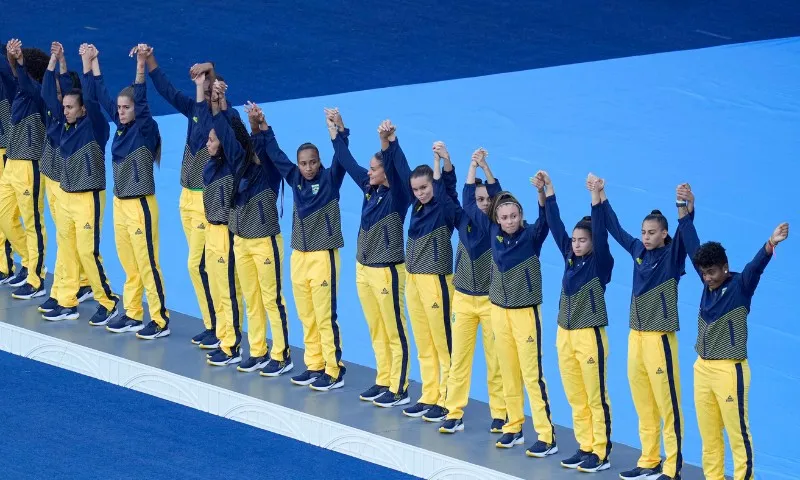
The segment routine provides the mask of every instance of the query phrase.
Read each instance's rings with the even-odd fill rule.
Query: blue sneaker
[[[90,325],[95,326],[102,326],[107,325],[109,321],[116,317],[118,314],[118,310],[117,308],[118,300],[110,312],[105,306],[99,305],[95,313],[89,322]]]
[[[214,350],[220,347],[220,340],[216,337],[215,333],[212,332],[205,337],[200,341],[199,346],[202,349]]]
[[[598,455],[591,453],[586,457],[582,463],[577,466],[577,470],[582,472],[589,473],[593,473],[609,469],[611,465],[608,459],[600,460]]]
[[[14,276],[13,271],[9,273],[6,273],[0,272],[0,285],[4,285],[11,281],[11,280]]]
[[[137,338],[148,340],[169,336],[171,332],[168,324],[161,328],[155,321],[150,321],[145,327],[136,333]]]
[[[562,466],[566,468],[575,469],[589,457],[593,453],[583,451],[579,449],[575,454],[570,457],[565,459],[560,462]]]
[[[63,307],[59,305],[54,309],[51,312],[45,313],[41,316],[46,320],[50,321],[73,320],[79,318],[77,307]]]
[[[9,279],[6,284],[12,287],[19,287],[27,283],[28,270],[26,267],[22,267],[19,272]]]
[[[554,454],[558,452],[558,448],[555,441],[549,444],[544,442],[538,439],[533,445],[526,450],[526,455],[532,457],[539,458],[543,458],[549,455]]]
[[[648,468],[636,467],[630,470],[622,472],[619,475],[622,480],[654,480],[659,478],[662,474],[662,466],[660,464],[652,468]]]
[[[44,296],[46,293],[43,282],[38,289],[34,287],[29,283],[25,283],[25,284],[19,287],[12,292],[12,297],[16,299],[28,300],[34,298]]]
[[[307,370],[302,373],[298,375],[291,378],[291,382],[296,385],[305,386],[312,384],[318,378],[322,376],[325,370]]]
[[[320,376],[312,383],[309,385],[312,390],[319,391],[327,391],[340,388],[344,386],[344,382],[343,378],[344,374],[343,369],[341,369],[338,378],[334,378],[328,374],[324,373]]]
[[[501,448],[511,448],[516,445],[520,445],[524,443],[524,437],[522,431],[515,433],[504,433],[501,437],[496,443],[496,447]]]
[[[50,296],[46,301],[39,305],[38,311],[44,313],[48,313],[52,311],[58,307],[58,303],[56,299]]]
[[[93,292],[90,286],[84,286],[80,287],[76,295],[78,302],[81,303],[94,297]]]
[[[440,422],[444,420],[449,412],[446,408],[436,405],[434,405],[429,411],[422,415],[422,420],[429,422]]]
[[[454,433],[458,431],[464,431],[464,425],[462,419],[446,419],[439,429],[439,433],[445,433],[450,434]]]
[[[268,364],[269,359],[266,355],[261,357],[253,357],[251,356],[247,359],[243,361],[237,366],[237,371],[249,373],[258,370],[262,369]]]
[[[193,337],[192,336],[191,343],[196,345],[200,345],[203,339],[209,335],[214,333],[215,331],[212,329],[206,329],[201,332]]]
[[[291,357],[287,357],[284,361],[279,361],[274,359],[270,359],[265,367],[261,370],[260,375],[267,377],[276,377],[281,375],[292,370],[293,369],[293,365]]]
[[[420,403],[416,403],[414,406],[408,407],[403,410],[403,414],[410,417],[415,418],[421,417],[429,411],[433,406],[431,405]]]
[[[405,405],[411,402],[406,391],[398,394],[392,393],[389,389],[371,402],[376,406],[384,408],[390,408],[396,406]]]
[[[116,320],[107,324],[106,329],[114,333],[137,332],[144,328],[143,321],[133,319],[124,314],[123,316]]]
[[[377,385],[377,384],[371,387],[364,392],[360,394],[359,398],[363,401],[372,401],[374,400],[390,389],[386,386]]]
[[[220,348],[216,348],[213,350],[211,350],[206,353],[206,358],[210,358],[222,351],[222,349]]]
[[[241,355],[238,349],[230,355],[221,350],[213,356],[207,359],[207,364],[215,366],[224,366],[241,363]]]
[[[500,419],[493,419],[489,430],[490,433],[502,433],[502,429],[506,422],[506,420]]]

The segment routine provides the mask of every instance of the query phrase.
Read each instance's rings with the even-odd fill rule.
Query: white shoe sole
[[[318,377],[313,377],[307,380],[301,381],[297,381],[293,378],[289,380],[295,385],[302,386],[308,386],[315,382],[319,377],[317,376]]]
[[[427,413],[428,411],[429,410],[425,410],[415,413],[408,413],[404,410],[403,409],[403,414],[409,417],[413,418],[417,418],[421,417]]]
[[[552,455],[558,453],[558,448],[559,447],[555,446],[543,452],[539,453],[534,453],[527,450],[526,451],[526,455],[530,457],[537,458],[544,458],[547,456]]]
[[[452,434],[464,430],[464,424],[462,423],[458,425],[453,429],[445,429],[444,427],[440,427],[439,430],[440,433],[448,434]]]
[[[80,313],[76,312],[73,314],[63,314],[56,317],[52,317],[48,318],[43,315],[42,316],[43,319],[48,321],[55,322],[65,320],[75,320],[79,318],[79,314]]]
[[[517,445],[525,444],[524,443],[524,436],[518,439],[514,440],[511,444],[502,444],[499,442],[495,443],[498,448],[511,448]]]
[[[290,363],[286,365],[281,369],[276,372],[267,373],[261,372],[260,371],[260,376],[269,377],[277,377],[292,370],[293,368],[293,363]]]
[[[147,340],[151,340],[169,336],[171,333],[168,327],[167,329],[161,331],[154,335],[150,336],[145,336],[141,335],[137,332],[136,336],[140,339]]]
[[[339,381],[334,383],[334,384],[323,386],[325,387],[316,387],[312,385],[308,386],[313,390],[322,392],[331,390],[341,388],[344,386],[344,380],[339,380]]]
[[[237,366],[237,370],[241,372],[250,373],[251,373],[257,370],[263,369],[267,364],[267,362],[260,362],[249,368],[242,368],[241,365]]]
[[[411,400],[407,397],[402,399],[391,403],[385,404],[378,403],[374,401],[372,402],[375,406],[383,408],[391,408],[395,406],[399,406],[409,404]]]
[[[44,296],[47,292],[43,289],[38,291],[37,291],[30,295],[17,295],[12,293],[12,296],[14,299],[27,300]]]
[[[579,466],[576,467],[578,471],[586,473],[595,473],[601,471],[607,470],[611,467],[610,463],[605,463],[596,468],[590,469],[586,469],[582,468]]]
[[[207,359],[207,363],[210,365],[215,366],[224,366],[238,364],[241,362],[241,356],[237,356],[230,359],[228,359],[222,362],[215,362],[209,359]]]
[[[94,294],[90,289],[89,292],[77,298],[77,299],[79,303],[83,303],[83,302],[94,298]]]
[[[106,326],[106,330],[107,330],[114,333],[137,332],[143,329],[144,325],[140,323],[139,325],[133,326],[126,326],[121,328],[115,329],[110,328],[107,324]]]

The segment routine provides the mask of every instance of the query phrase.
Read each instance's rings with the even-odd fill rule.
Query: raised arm
[[[488,234],[491,227],[491,222],[488,215],[481,210],[477,204],[475,196],[477,187],[475,183],[476,169],[481,166],[487,178],[487,183],[485,184],[488,196],[492,198],[502,190],[500,183],[492,176],[486,159],[488,152],[481,148],[477,150],[473,153],[462,195],[463,197],[462,203],[464,212],[467,216],[472,224]],[[491,178],[491,183],[488,183],[488,178]]]
[[[292,162],[279,146],[275,136],[274,131],[268,123],[263,113],[260,116],[259,130],[263,133],[263,147],[267,157],[271,160],[281,177],[292,185],[299,179],[299,171],[295,163]],[[251,101],[247,105],[254,105]]]
[[[762,248],[759,249],[754,259],[749,262],[742,271],[742,280],[744,293],[750,296],[754,294],[760,280],[761,276],[772,257],[776,246],[788,238],[789,232],[789,224],[785,222],[777,226],[769,239]]]
[[[55,68],[58,61],[59,48],[55,41],[51,47],[51,55],[47,70],[45,71],[42,84],[41,96],[49,113],[45,119],[48,124],[52,121],[63,121],[63,108],[58,99],[58,93],[56,83],[57,81],[55,72]]]
[[[83,99],[87,117],[91,121],[91,125],[95,135],[95,139],[104,150],[110,134],[110,131],[108,123],[103,114],[98,99],[94,81],[90,77],[94,75],[93,69],[99,71],[99,67],[94,64],[100,52],[92,45],[81,45],[80,52],[83,64]]]
[[[189,118],[191,118],[195,109],[195,102],[191,97],[176,89],[171,83],[163,72],[159,67],[153,54],[153,49],[146,45],[145,47],[149,53],[146,62],[150,75],[150,77],[157,92],[180,113]]]
[[[13,57],[15,61],[16,73],[19,90],[31,97],[38,98],[41,94],[41,88],[40,84],[31,78],[26,71],[24,63],[24,57],[22,52],[21,43],[12,50],[9,50],[9,55]]]
[[[349,132],[345,127],[340,115],[336,109],[331,109],[325,108],[325,112],[327,128],[334,148],[334,153],[332,164],[344,169],[361,189],[369,188],[369,177],[367,169],[359,165],[350,152],[346,139]]]
[[[198,124],[198,129],[207,137],[213,128],[213,122],[208,103],[205,97],[205,90],[204,86],[205,78],[205,74],[200,74],[193,78],[196,88],[195,105],[192,120]]]
[[[14,73],[12,72],[11,65],[6,59],[0,59],[0,79],[5,95],[9,100],[10,103],[16,94],[17,88],[17,81]],[[6,43],[5,49],[6,57],[10,56],[8,51],[9,45]]]
[[[604,196],[604,180],[600,179],[590,173],[587,182],[587,186],[591,192],[592,203],[591,210],[592,237],[593,249],[594,255],[602,270],[609,272],[609,278],[605,280],[610,282],[610,274],[614,261],[610,251],[610,247],[608,241],[608,231],[606,227],[606,222],[605,215],[601,206],[601,200]]]
[[[626,251],[633,256],[637,250],[643,246],[642,242],[632,236],[622,228],[616,215],[608,200],[601,202],[601,204],[605,217],[607,230],[611,235]]]
[[[92,73],[88,79],[94,83],[93,87],[96,93],[97,100],[110,119],[116,124],[119,124],[119,121],[117,109],[117,104],[114,98],[109,93],[100,70],[99,60],[96,56],[92,63]]]
[[[548,173],[544,171],[539,171],[536,176],[545,190],[546,199],[545,204],[545,216],[549,229],[558,248],[564,258],[567,259],[572,252],[572,241],[571,237],[567,232],[560,215],[560,211],[556,199],[554,187]]]
[[[396,136],[396,126],[388,120],[384,120],[378,128],[379,137],[381,141],[381,145],[384,169],[392,191],[399,195],[409,206],[412,202],[414,197],[410,185],[411,170],[407,160]]]
[[[549,231],[547,216],[545,209],[546,197],[544,183],[544,176],[539,176],[537,172],[537,175],[531,179],[531,182],[538,192],[538,217],[532,228],[532,236],[535,252],[541,252],[541,247],[546,239]]]

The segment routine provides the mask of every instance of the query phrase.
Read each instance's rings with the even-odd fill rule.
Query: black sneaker
[[[135,332],[142,330],[144,326],[142,321],[133,319],[124,314],[123,316],[113,322],[109,322],[106,326],[107,330],[114,333]]]
[[[560,462],[563,467],[572,469],[576,469],[580,464],[586,460],[589,455],[591,455],[591,452],[586,452],[579,449],[575,454],[570,457],[565,459]]]
[[[582,463],[577,466],[577,470],[588,473],[593,473],[609,469],[611,465],[608,459],[600,460],[598,455],[591,453],[585,459]]]
[[[410,417],[415,418],[421,417],[427,413],[433,406],[431,405],[420,403],[416,403],[414,406],[408,407],[403,410],[403,414]]]
[[[22,267],[19,272],[9,279],[6,284],[12,287],[19,287],[27,283],[28,270],[26,267]]]
[[[493,419],[489,430],[490,433],[502,433],[502,429],[506,421],[501,419]]]
[[[100,326],[107,325],[109,321],[116,317],[118,314],[118,310],[117,308],[118,300],[110,312],[103,305],[99,305],[97,310],[89,322],[90,325],[95,326]]]
[[[374,400],[390,389],[386,386],[376,385],[378,384],[374,385],[364,392],[360,394],[359,398],[363,401],[372,401]]]
[[[376,406],[384,408],[388,408],[396,406],[405,405],[411,402],[410,401],[407,392],[396,394],[392,392],[388,390],[372,401],[372,403]]]
[[[291,382],[296,385],[307,386],[311,384],[318,378],[324,374],[324,370],[307,370],[302,373],[291,378]]]
[[[207,359],[207,364],[215,366],[224,366],[241,363],[241,355],[238,349],[235,351],[233,351],[231,355],[226,354],[225,352],[221,350],[217,353],[211,357]]]
[[[261,357],[249,357],[243,361],[237,366],[237,370],[241,372],[247,372],[247,373],[262,369],[266,366],[269,360],[266,355]]]
[[[524,437],[522,432],[515,433],[504,433],[501,437],[496,443],[496,447],[501,448],[511,448],[516,445],[520,445],[524,443]]]
[[[21,286],[15,289],[12,293],[12,297],[16,299],[28,300],[34,298],[44,296],[46,293],[43,282],[38,289],[34,287],[30,283],[26,283]]]
[[[204,337],[200,342],[198,346],[202,349],[212,350],[216,349],[220,347],[220,340],[215,336],[217,335],[213,332]]]
[[[281,375],[292,370],[293,369],[293,365],[291,357],[287,357],[284,361],[280,361],[272,359],[270,359],[266,365],[260,373],[261,376],[270,377],[276,377]]]
[[[38,311],[44,313],[48,313],[54,310],[58,307],[58,303],[56,299],[50,296],[47,300],[38,306]]]
[[[164,337],[169,336],[171,332],[167,323],[163,328],[158,325],[155,321],[150,321],[144,328],[136,333],[137,338],[148,340],[150,340]]]
[[[662,466],[660,464],[652,468],[648,468],[636,467],[630,470],[619,473],[622,480],[657,480],[662,474]]]
[[[446,419],[443,423],[439,428],[439,432],[442,433],[452,434],[458,431],[463,431],[464,425],[462,419]]]
[[[435,405],[426,412],[426,413],[422,415],[422,420],[429,422],[440,422],[444,420],[449,412],[446,408],[436,405]]]
[[[558,448],[555,441],[549,444],[539,440],[537,440],[533,445],[526,450],[526,455],[532,457],[539,458],[543,458],[549,455],[554,454],[558,452]]]
[[[191,343],[196,345],[200,345],[203,339],[205,339],[208,335],[216,333],[214,329],[206,329],[201,332],[193,337],[192,336]]]
[[[41,315],[46,320],[50,321],[73,320],[79,318],[77,307],[66,307],[58,306],[52,311]]]
[[[327,373],[324,373],[320,376],[312,383],[309,385],[311,389],[318,391],[327,391],[340,388],[344,386],[343,374],[344,372],[340,371],[339,377],[335,379]]]
[[[76,295],[78,302],[81,303],[90,299],[94,298],[93,292],[90,286],[83,286],[79,288],[79,289]]]

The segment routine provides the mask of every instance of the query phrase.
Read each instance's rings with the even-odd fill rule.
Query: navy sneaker
[[[420,403],[416,403],[414,406],[408,407],[403,410],[403,414],[410,417],[415,418],[421,417],[427,413],[433,406],[428,404]]]
[[[150,321],[145,327],[136,333],[137,338],[148,340],[169,336],[171,332],[167,323],[163,328],[158,325],[155,321]]]
[[[58,306],[50,312],[42,314],[42,317],[46,320],[50,321],[73,320],[79,318],[77,307],[66,307]]]
[[[662,466],[660,464],[652,468],[648,468],[636,467],[630,470],[626,471],[620,473],[620,478],[624,480],[657,480],[662,474]]]
[[[28,269],[24,266],[20,271],[8,280],[6,284],[12,287],[19,287],[27,283]]]
[[[109,321],[116,317],[118,314],[117,303],[118,305],[118,299],[111,311],[108,311],[103,305],[99,305],[97,310],[89,322],[90,325],[95,326],[100,326],[107,325]]]
[[[439,428],[439,433],[446,433],[450,434],[454,433],[458,431],[464,431],[464,425],[462,419],[447,419]]]
[[[250,357],[243,361],[237,366],[237,370],[241,372],[251,372],[262,369],[266,366],[269,360],[266,355],[259,357]]]
[[[575,454],[570,457],[565,459],[560,462],[562,466],[566,468],[575,469],[588,458],[591,454],[591,452],[586,452],[579,449]]]
[[[313,382],[309,385],[312,390],[319,391],[327,391],[340,388],[344,386],[344,379],[343,381],[344,372],[340,370],[340,374],[335,379],[327,373],[324,373]]]
[[[44,296],[46,293],[43,282],[38,289],[34,287],[29,283],[25,283],[25,284],[19,287],[12,292],[12,297],[16,299],[28,300],[34,298]]]
[[[0,285],[4,285],[11,281],[11,280],[14,276],[13,271],[9,273],[4,273],[0,272]]]
[[[210,358],[215,355],[216,355],[223,350],[221,348],[217,348],[215,349],[210,351],[206,353],[206,357],[209,358]]]
[[[291,357],[287,357],[284,361],[279,361],[274,359],[270,359],[266,365],[260,373],[261,376],[270,377],[277,377],[293,369],[293,365]]]
[[[577,466],[577,470],[588,473],[593,473],[609,469],[611,465],[608,459],[600,460],[598,455],[591,453],[585,459],[582,463]]]
[[[543,458],[549,455],[554,454],[558,452],[558,448],[555,441],[549,444],[544,442],[538,439],[533,445],[526,450],[526,455],[532,457],[539,458]]]
[[[312,384],[315,380],[323,375],[324,370],[307,370],[302,373],[298,375],[291,378],[291,382],[296,385],[305,386]]]
[[[214,350],[220,347],[220,340],[216,337],[215,333],[212,332],[205,337],[200,341],[199,346],[202,349]]]
[[[384,408],[388,408],[396,406],[405,405],[411,402],[406,392],[396,394],[388,390],[382,394],[378,397],[374,399],[372,403],[376,406]]]
[[[524,437],[522,432],[515,433],[504,433],[501,437],[496,443],[496,447],[501,448],[511,448],[516,445],[520,445],[524,443]]]
[[[213,356],[207,359],[207,364],[215,366],[224,366],[241,363],[241,356],[240,352],[237,348],[231,355],[226,354],[225,352],[221,350]]]
[[[444,420],[449,412],[448,409],[442,407],[435,404],[429,411],[422,415],[422,420],[429,422],[440,422]]]
[[[46,301],[39,305],[38,311],[44,313],[48,313],[52,311],[58,307],[58,303],[56,299],[50,296]]]
[[[205,330],[204,330],[198,334],[192,337],[191,342],[192,344],[199,345],[201,344],[202,340],[206,338],[207,336],[215,333],[215,329],[207,329]]]
[[[493,419],[489,430],[490,433],[502,433],[502,429],[506,421],[502,419]]]
[[[79,289],[76,295],[78,302],[82,303],[87,300],[94,298],[93,292],[90,286],[83,286],[79,288]]]
[[[360,394],[359,398],[363,401],[372,401],[374,400],[389,390],[389,387],[376,384]]]
[[[114,333],[137,332],[144,328],[143,322],[140,320],[136,320],[131,318],[126,315],[124,315],[116,320],[107,324],[106,329]]]

